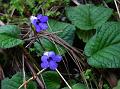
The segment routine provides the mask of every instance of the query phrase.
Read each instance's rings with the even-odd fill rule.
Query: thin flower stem
[[[24,63],[25,65],[24,60],[24,55],[23,53],[22,57],[23,69],[22,68],[23,72],[23,84],[26,80],[25,71],[24,67],[25,67]],[[24,86],[25,89],[28,89],[26,87],[26,83]]]
[[[41,69],[43,70],[39,71],[35,77],[34,76],[30,78],[21,85],[20,86],[18,89],[20,89],[26,84],[32,80],[37,76],[41,74],[45,69]]]
[[[73,89],[72,88],[64,78],[58,70],[56,69],[57,72],[66,84],[67,85],[69,89]]]

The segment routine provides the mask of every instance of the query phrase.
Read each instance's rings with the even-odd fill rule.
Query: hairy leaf
[[[19,39],[5,35],[0,34],[0,48],[10,48],[18,45],[22,43],[23,43],[23,41]]]
[[[18,37],[20,33],[20,29],[15,25],[3,25],[5,26],[1,26],[0,29],[0,34],[9,35],[14,37]]]
[[[68,18],[74,25],[82,30],[86,30],[95,29],[98,27],[99,27],[106,22],[111,15],[112,14],[112,10],[110,8],[106,8],[102,6],[98,6],[98,7],[91,4],[87,4],[85,5],[81,5],[74,7],[69,7],[66,9],[66,13]]]
[[[105,24],[101,27],[102,28],[97,29],[97,31],[95,35],[90,39],[86,45],[84,50],[86,55],[88,58],[88,62],[91,66],[99,68],[120,68],[120,23],[118,22],[109,22]]]
[[[13,25],[4,25],[6,26],[1,26],[0,29],[0,48],[10,48],[18,45],[23,43],[23,41],[19,39],[20,30],[17,26]]]

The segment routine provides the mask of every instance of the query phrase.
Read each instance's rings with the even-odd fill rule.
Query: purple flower
[[[57,55],[52,51],[48,52],[45,52],[41,58],[42,64],[41,62],[41,67],[44,68],[50,68],[51,70],[55,70],[58,66],[57,62],[60,62],[62,60],[62,56],[58,55]]]
[[[48,27],[47,23],[48,19],[48,16],[43,16],[42,14],[38,14],[37,17],[33,16],[30,17],[31,22],[35,27],[36,31],[39,32],[42,30],[46,30]]]

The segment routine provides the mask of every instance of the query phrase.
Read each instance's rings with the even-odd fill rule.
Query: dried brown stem
[[[31,65],[28,61],[25,61],[25,62],[32,73],[33,74],[33,79],[35,79],[39,85],[41,88],[42,89],[44,89],[44,85],[42,81],[40,80],[38,76],[36,76],[37,75],[35,71]],[[35,76],[35,78],[34,77]]]

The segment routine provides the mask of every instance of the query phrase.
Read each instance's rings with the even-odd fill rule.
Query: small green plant
[[[117,83],[117,78],[113,81],[106,77],[107,73],[114,72],[112,68],[120,68],[120,23],[115,15],[116,9],[111,8],[111,4],[115,3],[115,6],[117,10],[118,15],[120,15],[118,5],[120,2],[117,0],[96,0],[97,5],[93,4],[94,0],[87,0],[89,1],[83,0],[79,1],[75,0],[69,1],[71,0],[11,0],[7,1],[3,0],[0,0],[0,7],[1,5],[0,12],[0,59],[1,57],[0,63],[1,77],[0,75],[1,83],[1,89],[111,89],[111,88],[115,89],[119,89],[119,80],[116,87],[114,83]],[[118,73],[115,73],[118,79],[119,79]],[[110,70],[106,68],[111,68]]]

